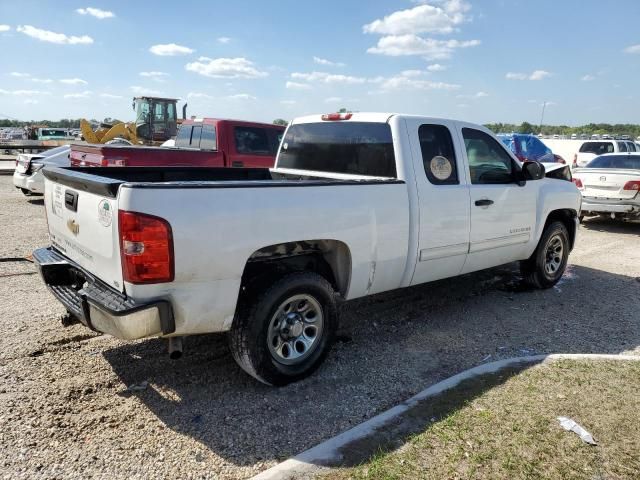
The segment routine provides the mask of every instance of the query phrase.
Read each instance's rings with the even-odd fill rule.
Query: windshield
[[[390,125],[383,123],[347,122],[324,122],[292,125],[287,131],[283,140],[278,160],[278,167],[314,171],[396,178],[396,171],[393,144]]]
[[[614,152],[614,147],[612,142],[585,142],[580,148],[579,152],[584,153],[592,153],[597,155],[601,155]]]
[[[625,169],[633,169],[640,170],[640,155],[614,155],[601,156],[594,159],[585,167],[590,168],[602,168]]]
[[[41,137],[66,137],[67,135],[67,131],[65,130],[49,129],[41,129],[40,134]]]

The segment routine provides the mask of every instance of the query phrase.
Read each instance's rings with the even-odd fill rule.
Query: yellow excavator
[[[133,108],[136,113],[136,122],[120,123],[113,125],[102,124],[95,131],[87,120],[81,120],[80,126],[83,138],[89,143],[107,143],[120,141],[134,145],[158,145],[176,136],[177,128],[181,120],[178,120],[176,111],[178,99],[143,96],[133,98]],[[187,103],[183,107],[183,119],[186,118],[186,111]]]

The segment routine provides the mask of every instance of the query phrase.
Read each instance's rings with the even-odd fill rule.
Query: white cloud
[[[543,70],[536,70],[530,74],[524,73],[508,72],[505,77],[506,79],[511,80],[527,80],[536,81],[544,79],[552,75],[550,72]]]
[[[401,71],[401,75],[407,77],[416,77],[425,75],[427,72],[419,70],[406,70],[402,72]]]
[[[59,82],[64,84],[71,85],[86,85],[89,83],[88,82],[82,79],[78,78],[71,78],[67,79],[60,79]]]
[[[0,32],[6,32],[11,30],[11,27],[8,25],[4,24],[0,24]]]
[[[237,94],[229,95],[225,97],[226,99],[235,100],[257,100],[257,98],[256,97],[245,93],[240,93],[242,94]]]
[[[308,73],[291,73],[291,79],[302,80],[309,82],[318,82],[330,84],[340,83],[345,84],[362,84],[368,81],[364,78],[337,74],[331,74],[324,72],[314,72]]]
[[[455,31],[457,26],[469,20],[468,13],[471,8],[470,4],[463,0],[444,0],[437,6],[426,4],[420,5],[409,9],[397,11],[381,19],[376,20],[363,27],[364,33],[370,33],[386,35],[397,35],[426,33],[449,34]]]
[[[407,88],[419,90],[455,90],[461,88],[461,86],[456,84],[451,84],[443,82],[435,82],[423,80],[417,80],[406,77],[399,76],[395,76],[384,81],[380,87],[384,90],[403,89]]]
[[[342,97],[329,97],[324,100],[325,103],[340,103],[344,101]]]
[[[77,13],[83,15],[89,15],[102,20],[103,19],[112,18],[116,16],[113,12],[91,7],[86,8],[80,8],[76,10]]]
[[[8,75],[15,77],[21,78],[25,78],[30,77],[30,74],[28,73],[14,72],[12,72]]]
[[[66,99],[89,99],[92,93],[91,91],[84,91],[79,93],[65,94],[64,97]]]
[[[423,79],[417,78],[416,79],[415,70],[410,70],[399,73],[401,74],[386,78],[382,78],[380,77],[369,80],[374,83],[380,83],[380,88],[384,91],[401,89],[402,90],[410,89],[421,90],[456,90],[462,87],[456,84],[451,84],[443,82],[435,82]]]
[[[39,102],[38,100],[29,98],[27,99],[25,99],[23,103],[28,105],[31,104],[38,104]]]
[[[340,62],[336,62],[323,58],[315,56],[313,58],[314,63],[325,66],[338,67],[342,67],[346,66],[345,64]]]
[[[439,40],[428,38],[426,39],[413,34],[407,34],[405,35],[393,35],[380,38],[376,46],[368,49],[367,52],[373,54],[378,54],[390,56],[398,56],[419,55],[431,60],[436,59],[446,59],[450,58],[455,49],[474,47],[480,45],[481,41],[477,40],[460,41],[455,39],[447,40]]]
[[[232,39],[229,37],[222,36],[217,38],[218,43],[225,44],[226,44],[230,43]]]
[[[174,43],[168,44],[159,44],[151,46],[149,50],[151,53],[160,56],[170,56],[187,55],[192,53],[196,50],[184,46],[178,45]]]
[[[169,74],[165,72],[155,71],[144,71],[139,73],[139,76],[147,78],[150,78],[155,81],[159,83],[163,83],[165,81],[165,77],[169,77]]]
[[[141,95],[154,96],[162,96],[164,93],[160,91],[155,90],[146,88],[147,87],[135,86],[130,86],[129,88],[132,92],[134,95],[138,95],[143,96]]]
[[[481,91],[474,94],[463,94],[457,95],[457,98],[462,99],[471,99],[484,98],[489,96],[489,94],[485,92]]]
[[[551,76],[551,73],[547,71],[541,70],[535,70],[529,77],[529,79],[534,81],[541,80],[550,76]]]
[[[87,35],[77,36],[69,36],[63,33],[58,33],[37,28],[30,25],[21,25],[17,27],[17,31],[38,40],[51,43],[68,45],[83,44],[93,44],[93,39]]]
[[[640,44],[636,44],[638,45],[633,45],[628,47],[624,49],[624,52],[631,54],[640,54]]]
[[[31,96],[42,95],[50,95],[51,92],[35,90],[15,90],[11,91],[0,89],[0,94],[4,95],[19,96],[27,96],[27,97]]]
[[[49,84],[53,82],[53,80],[51,79],[30,78],[31,81],[37,83],[45,84]]]
[[[187,94],[187,98],[197,98],[210,99],[214,99],[215,97],[204,93],[194,92],[190,92]]]
[[[297,82],[287,81],[285,85],[287,89],[302,90],[311,90],[313,86],[306,84],[299,83]]]
[[[168,76],[169,74],[165,72],[153,71],[144,71],[139,73],[140,76],[145,77],[152,77],[150,78],[157,77],[161,77]]]
[[[447,69],[447,67],[436,63],[437,64],[432,64],[427,66],[427,70],[431,72],[438,72],[443,71]]]
[[[582,81],[591,81],[595,80],[596,77],[595,76],[590,74],[587,74],[582,77],[581,78]]]
[[[282,105],[291,106],[295,105],[297,102],[294,100],[281,100],[280,102]]]
[[[267,72],[261,71],[254,67],[254,63],[242,57],[236,58],[221,58],[213,59],[205,57],[200,57],[197,62],[188,63],[185,67],[186,70],[191,71],[210,78],[242,78],[251,79],[269,76]]]
[[[120,99],[124,98],[124,97],[120,95],[116,95],[107,93],[102,93],[98,95],[103,98],[114,99]]]

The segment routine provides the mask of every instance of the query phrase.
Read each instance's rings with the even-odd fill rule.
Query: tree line
[[[592,123],[580,126],[554,125],[533,125],[528,122],[524,122],[519,125],[508,123],[491,123],[484,125],[495,133],[517,133],[551,135],[561,135],[570,136],[573,134],[580,135],[585,134],[589,136],[596,134],[601,135],[605,134],[614,135],[629,135],[634,139],[640,137],[640,125],[636,124],[622,124]]]

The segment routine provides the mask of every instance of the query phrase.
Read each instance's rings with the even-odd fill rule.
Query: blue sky
[[[618,0],[605,7],[601,2],[578,0],[371,0],[273,1],[243,0],[137,1],[68,1],[2,0],[0,7],[0,116],[22,119],[75,117],[132,119],[131,97],[143,93],[177,97],[189,103],[189,114],[268,121],[313,113],[329,112],[341,107],[362,111],[389,111],[457,118],[475,122],[540,122],[541,103],[548,102],[544,123],[576,125],[589,122],[640,123],[637,81],[640,76],[640,1]]]

